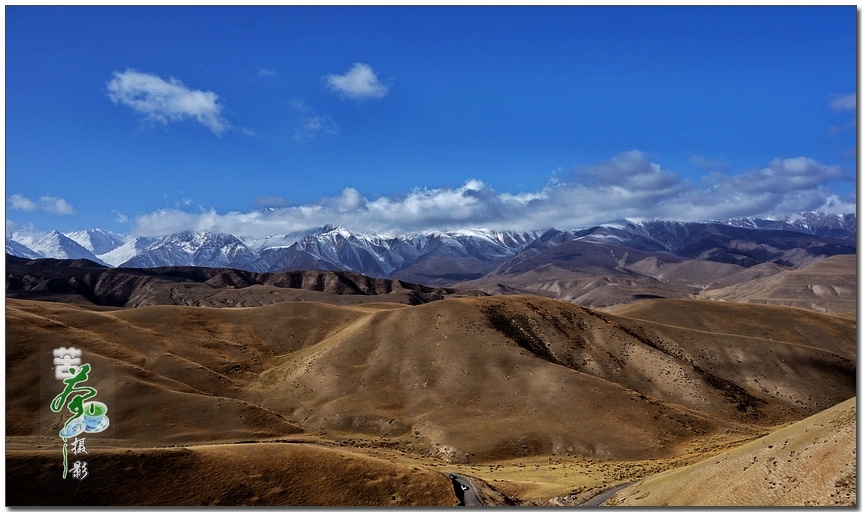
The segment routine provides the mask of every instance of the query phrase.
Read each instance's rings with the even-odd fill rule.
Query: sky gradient
[[[856,211],[856,7],[817,7],[6,7],[6,211],[7,227],[65,231],[97,227],[137,235],[163,235],[186,229],[224,231],[239,235],[281,234],[331,223],[362,231],[403,232],[465,228],[516,229],[573,228],[622,218],[699,220],[782,215],[816,209],[841,213]]]

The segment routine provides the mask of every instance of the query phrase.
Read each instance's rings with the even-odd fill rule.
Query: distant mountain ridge
[[[396,280],[373,278],[354,273],[309,270],[272,273],[257,273],[239,270],[196,266],[148,268],[109,268],[85,259],[70,260],[45,258],[33,260],[6,255],[6,298],[82,303],[118,307],[137,307],[155,305],[181,305],[227,307],[249,307],[288,301],[321,299],[305,292],[317,292],[331,296],[374,297],[374,301],[395,302],[413,305],[464,295],[479,296],[483,292],[445,288],[437,288]]]
[[[44,232],[32,232],[19,230],[6,237],[6,252],[15,256],[29,258],[28,254],[35,253],[41,258],[68,259],[87,259],[101,264],[105,263],[92,252],[68,236],[56,231]]]
[[[841,254],[856,254],[856,216],[808,212],[784,220],[743,218],[717,222],[688,222],[657,220],[644,222],[622,221],[577,229],[522,232],[481,230],[477,229],[387,236],[355,232],[331,224],[315,229],[267,237],[238,237],[231,234],[187,231],[157,238],[129,237],[98,229],[66,233],[14,231],[6,239],[6,254],[24,258],[86,259],[112,267],[143,268],[186,266],[230,268],[254,272],[279,272],[293,270],[323,270],[355,272],[369,276],[401,279],[428,285],[441,286],[477,279],[515,267],[541,254],[576,263],[583,243],[628,249],[628,257],[653,255],[662,261],[706,260],[748,267],[767,262],[795,268],[819,257]],[[602,260],[593,264],[608,265],[614,262]]]

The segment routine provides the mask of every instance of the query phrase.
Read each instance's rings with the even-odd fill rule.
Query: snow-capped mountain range
[[[837,215],[806,212],[790,220],[735,219],[718,222],[683,222],[658,220],[645,222],[623,221],[579,229],[524,232],[478,230],[461,230],[449,232],[430,232],[391,236],[353,232],[342,227],[329,225],[306,231],[266,237],[237,237],[231,234],[187,231],[157,238],[123,236],[100,229],[66,233],[52,232],[14,231],[6,237],[6,253],[25,258],[87,259],[113,267],[149,268],[167,266],[196,266],[233,268],[258,272],[277,272],[289,270],[347,270],[375,277],[390,277],[424,283],[454,282],[478,278],[522,253],[534,252],[572,240],[619,245],[638,250],[676,253],[706,235],[756,241],[755,233],[791,236],[803,235],[839,242],[844,246],[856,246],[856,214]]]

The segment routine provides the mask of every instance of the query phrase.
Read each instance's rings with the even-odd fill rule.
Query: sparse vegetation
[[[196,308],[169,306],[123,309],[7,299],[7,467],[7,488],[20,493],[38,483],[18,483],[30,473],[18,469],[29,464],[39,472],[57,460],[56,423],[40,414],[39,362],[59,340],[82,349],[94,364],[93,378],[122,435],[89,441],[115,479],[123,480],[148,462],[153,467],[141,477],[154,485],[169,471],[177,481],[192,481],[202,468],[221,468],[210,484],[195,482],[186,495],[168,490],[162,494],[174,504],[455,504],[447,471],[474,477],[480,496],[499,504],[574,504],[622,482],[646,478],[665,470],[690,466],[855,395],[855,321],[844,318],[771,306],[742,306],[694,301],[647,301],[612,314],[534,296],[449,298],[417,306],[377,303],[334,305],[311,301],[290,301],[257,308]],[[323,449],[338,471],[311,474],[276,462],[305,453],[300,448]],[[107,493],[104,503],[153,504],[149,495]],[[365,482],[360,489],[341,480]]]

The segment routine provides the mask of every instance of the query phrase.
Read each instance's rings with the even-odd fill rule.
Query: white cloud
[[[222,107],[216,94],[208,91],[192,90],[186,87],[179,80],[172,78],[166,81],[155,75],[143,73],[132,70],[128,70],[122,73],[116,71],[112,80],[107,83],[108,96],[114,103],[127,105],[144,116],[146,120],[165,124],[192,118],[218,135],[222,133],[230,127],[230,123],[222,117]]]
[[[768,166],[762,169],[756,169],[726,178],[721,176],[717,178],[723,182],[723,186],[729,194],[732,190],[743,190],[749,193],[784,193],[803,190],[808,190],[834,179],[849,179],[850,177],[841,166],[825,166],[806,156],[786,159],[778,158],[773,159]]]
[[[332,135],[338,135],[338,127],[334,121],[329,115],[318,113],[301,101],[295,100],[290,103],[291,107],[298,111],[299,115],[297,120],[299,125],[294,131],[294,140],[300,141],[311,139],[322,133]]]
[[[129,220],[127,216],[118,211],[114,210],[112,212],[116,214],[115,222],[120,223],[125,223]]]
[[[11,210],[15,210],[31,212],[36,211],[59,215],[69,215],[77,213],[71,205],[62,198],[47,196],[40,197],[38,201],[33,201],[20,194],[14,194],[7,199],[7,204]]]
[[[274,69],[267,69],[263,68],[261,69],[260,69],[258,74],[258,78],[262,78],[266,77],[275,76],[276,74],[276,70]]]
[[[577,169],[566,182],[557,172],[553,182],[540,190],[515,194],[499,192],[479,180],[471,180],[456,188],[417,188],[402,196],[367,198],[354,188],[348,186],[338,196],[323,198],[313,203],[259,211],[218,213],[212,209],[195,214],[166,209],[139,216],[135,222],[135,234],[158,236],[188,229],[227,232],[242,236],[256,236],[280,234],[338,223],[356,231],[372,231],[382,234],[466,228],[482,228],[504,230],[535,230],[553,227],[563,229],[587,226],[623,219],[646,220],[657,218],[693,221],[756,216],[780,217],[810,210],[847,213],[855,211],[855,196],[838,198],[828,185],[830,181],[854,179],[839,167],[825,165],[806,157],[775,159],[766,166],[733,175],[712,174],[697,183],[682,179],[674,172],[663,169],[639,150],[622,153],[607,161]]]
[[[835,97],[830,101],[830,105],[833,110],[838,111],[856,111],[856,92],[848,94],[840,95]]]
[[[38,205],[34,202],[24,197],[20,194],[14,194],[7,199],[7,203],[9,207],[14,210],[27,211],[35,211],[38,209]]]
[[[682,183],[679,177],[674,173],[662,170],[658,164],[650,162],[644,154],[639,151],[634,150],[621,153],[606,162],[580,168],[577,173],[587,184],[598,186],[610,186],[620,189],[642,191],[665,191],[679,187]]]
[[[330,91],[337,93],[344,97],[355,100],[376,99],[382,98],[388,94],[391,83],[385,84],[380,81],[374,71],[369,65],[361,63],[354,63],[352,68],[342,75],[330,74],[323,78],[324,83]]]
[[[44,196],[39,199],[39,206],[44,212],[60,215],[69,215],[77,213],[71,205],[61,198],[51,197]]]

